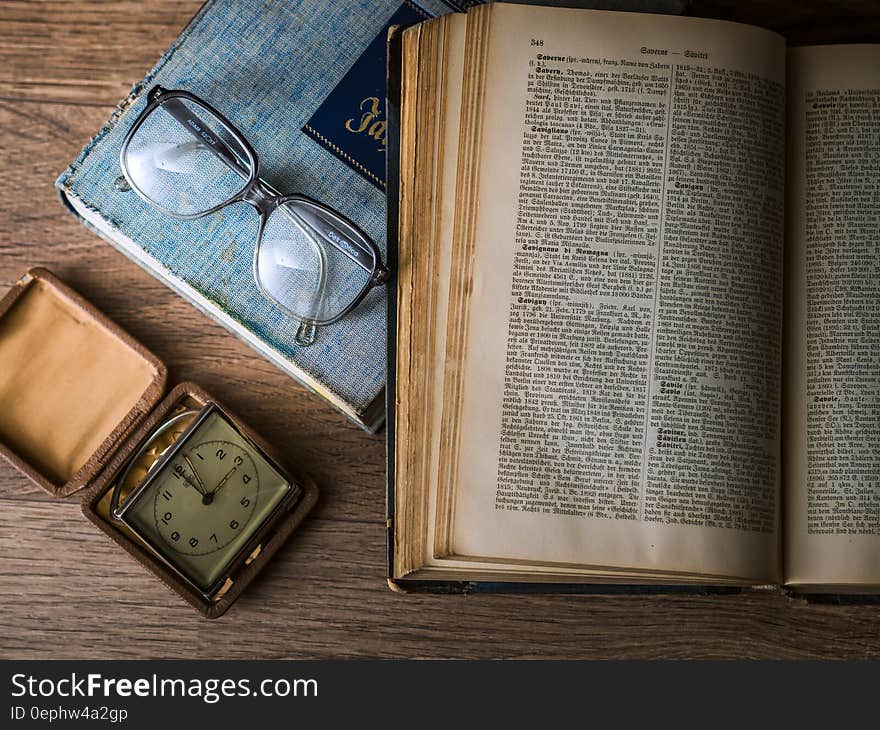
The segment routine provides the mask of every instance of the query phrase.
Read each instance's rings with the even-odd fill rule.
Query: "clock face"
[[[261,451],[240,434],[219,410],[212,408],[187,435],[180,438],[165,460],[158,463],[142,489],[133,494],[131,503],[125,505],[121,516],[125,523],[153,548],[204,592],[216,586],[226,574],[227,569],[294,487]]]
[[[153,513],[155,529],[170,549],[186,555],[204,555],[223,549],[247,529],[259,503],[260,491],[259,472],[250,453],[238,444],[223,440],[210,440],[194,443],[177,454],[164,470],[159,488],[153,491]]]

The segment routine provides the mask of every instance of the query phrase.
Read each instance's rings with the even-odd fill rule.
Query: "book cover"
[[[304,193],[332,207],[358,224],[385,251],[384,134],[384,40],[389,24],[413,22],[457,9],[457,5],[437,0],[356,0],[340,3],[318,0],[278,0],[260,3],[208,0],[159,62],[119,105],[109,120],[56,182],[59,195],[85,224],[310,389],[319,394],[368,431],[377,430],[384,418],[386,295],[384,288],[374,289],[357,310],[334,325],[320,328],[316,342],[307,348],[294,344],[298,323],[260,294],[252,274],[252,258],[259,216],[246,204],[235,204],[200,220],[183,221],[165,217],[120,183],[119,151],[126,133],[146,104],[146,93],[155,85],[193,92],[218,108],[252,142],[261,162],[261,177],[283,193]]]

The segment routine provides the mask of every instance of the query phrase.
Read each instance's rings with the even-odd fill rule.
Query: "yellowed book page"
[[[786,299],[786,325],[785,576],[791,584],[880,584],[880,277],[878,243],[880,224],[880,45],[802,47],[789,51],[789,131]]]
[[[686,18],[496,5],[491,19],[472,283],[462,397],[454,517],[447,557],[711,574],[746,578],[758,582],[779,580],[779,424],[783,219],[785,48],[780,36],[747,26]]]
[[[449,297],[452,239],[455,215],[458,150],[463,80],[464,46],[467,18],[465,14],[447,15],[445,46],[440,62],[446,64],[442,70],[443,86],[442,110],[440,115],[441,181],[438,196],[439,213],[436,280],[432,282],[436,292],[433,339],[429,354],[430,362],[428,370],[431,379],[429,402],[433,405],[428,416],[428,447],[426,477],[428,482],[426,506],[427,510],[425,545],[426,564],[431,564],[438,494],[437,485],[441,411]]]

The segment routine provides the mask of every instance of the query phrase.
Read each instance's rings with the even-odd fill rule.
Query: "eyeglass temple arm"
[[[390,271],[383,263],[378,255],[352,241],[343,229],[338,228],[299,206],[295,211],[287,206],[281,206],[282,212],[307,235],[306,237],[318,251],[323,266],[327,266],[326,253],[314,242],[321,240],[330,242],[334,248],[371,275],[370,287],[386,285],[390,277]],[[280,195],[275,188],[261,180],[267,191],[275,195]],[[325,207],[330,216],[341,218],[340,215]]]
[[[250,172],[239,160],[229,146],[225,144],[218,134],[214,131],[195,114],[180,99],[172,98],[163,101],[161,108],[169,114],[192,136],[207,147],[207,149],[244,180],[250,179]]]
[[[331,222],[323,221],[321,217],[302,207],[298,207],[295,212],[288,207],[281,208],[291,219],[295,216],[297,224],[305,231],[331,243],[338,251],[369,273],[373,273],[377,263],[372,253],[356,243],[350,240],[349,235],[340,228],[335,226]],[[338,215],[329,210],[331,215],[339,217]]]

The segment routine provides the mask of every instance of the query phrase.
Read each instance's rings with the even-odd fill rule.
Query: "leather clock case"
[[[289,468],[270,445],[238,418],[224,405],[193,383],[181,383],[175,387],[144,421],[137,430],[115,454],[104,475],[96,482],[83,501],[82,508],[85,516],[143,566],[153,573],[169,588],[179,595],[204,616],[210,619],[218,618],[230,607],[299,525],[318,500],[318,488],[310,478]],[[114,523],[109,522],[98,512],[98,505],[113,485],[114,477],[120,474],[126,463],[138,447],[167,417],[184,399],[200,407],[210,402],[216,403],[232,420],[235,426],[270,458],[282,466],[303,491],[298,501],[286,514],[281,516],[260,534],[261,551],[252,561],[235,571],[231,587],[216,601],[208,600],[162,562],[153,557],[147,548]]]
[[[83,515],[207,619],[221,617],[256,577],[317,502],[318,488],[307,475],[294,471],[276,454],[274,449],[210,395],[193,383],[181,383],[163,399],[167,378],[166,366],[142,345],[45,268],[30,269],[0,301],[0,455],[54,497],[66,497],[87,488],[82,504]],[[243,434],[286,470],[303,493],[287,513],[276,516],[255,538],[262,548],[256,557],[236,568],[231,586],[216,601],[205,598],[153,555],[125,527],[102,516],[97,507],[140,444],[184,400],[199,407],[210,401],[220,406]]]

